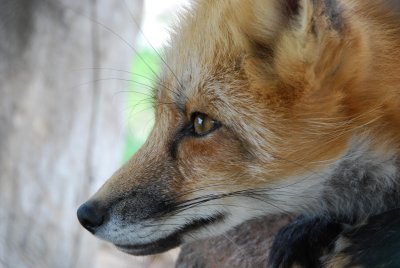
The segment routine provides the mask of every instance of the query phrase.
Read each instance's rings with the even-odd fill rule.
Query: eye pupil
[[[197,135],[205,135],[211,132],[217,128],[218,126],[217,122],[206,115],[201,113],[197,113],[193,115],[193,132]]]

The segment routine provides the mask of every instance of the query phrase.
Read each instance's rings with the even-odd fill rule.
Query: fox
[[[162,71],[154,91],[155,123],[147,141],[129,161],[125,164],[87,201],[78,208],[77,215],[81,224],[98,238],[108,241],[124,252],[135,255],[157,254],[189,242],[221,234],[249,220],[278,213],[287,213],[303,217],[282,230],[272,248],[272,267],[288,267],[296,264],[296,257],[289,263],[282,256],[296,250],[293,233],[308,238],[324,240],[313,261],[325,267],[342,267],[364,264],[356,258],[366,244],[354,239],[358,250],[346,251],[351,235],[364,236],[370,232],[351,232],[366,226],[386,226],[395,221],[400,202],[400,7],[399,1],[381,0],[196,0],[180,17],[171,34],[171,38],[163,54]]]

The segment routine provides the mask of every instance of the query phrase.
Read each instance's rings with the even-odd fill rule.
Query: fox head
[[[93,197],[79,208],[78,217],[82,225],[98,237],[113,243],[123,251],[137,255],[153,254],[165,251],[187,241],[221,233],[249,219],[270,213],[298,211],[319,202],[316,194],[321,188],[321,179],[337,162],[348,149],[350,141],[367,126],[372,131],[380,112],[375,107],[384,101],[380,93],[369,89],[373,86],[366,83],[372,67],[371,43],[366,41],[365,27],[360,26],[354,1],[323,0],[220,0],[200,0],[186,13],[172,35],[171,42],[165,53],[165,64],[154,95],[155,111],[155,125],[147,141],[137,153],[104,184]],[[367,106],[371,112],[364,113]]]

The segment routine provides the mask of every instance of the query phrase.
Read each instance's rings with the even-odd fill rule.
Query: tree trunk
[[[97,0],[0,0],[0,205],[0,267],[93,267],[94,259],[99,242],[80,226],[76,218],[76,208],[121,164],[123,133],[123,109],[120,91],[127,89],[128,85],[116,80],[102,82],[98,79],[114,77],[128,77],[120,72],[96,68],[114,68],[128,71],[135,51],[125,43],[134,43],[137,28],[127,8],[132,11],[136,21],[140,21],[143,0],[126,0],[127,6],[121,1]]]

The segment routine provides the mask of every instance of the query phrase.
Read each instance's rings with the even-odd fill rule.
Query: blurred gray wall
[[[134,51],[116,35],[122,36],[129,43],[134,43],[137,28],[133,21],[124,1],[96,0],[0,0],[0,267],[8,268],[41,267],[93,267],[99,242],[80,227],[76,218],[76,208],[120,165],[123,136],[123,104],[119,92],[127,89],[127,85],[115,80],[101,82],[100,79],[122,76],[120,72],[94,68],[115,68],[129,71]],[[136,21],[140,21],[143,0],[126,0]],[[113,34],[103,26],[118,33]]]

